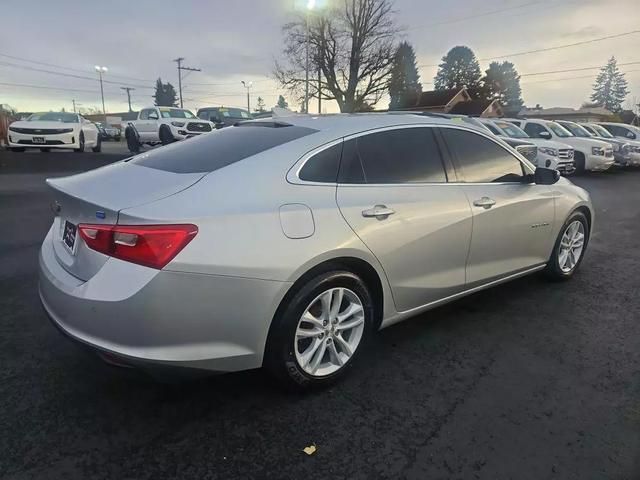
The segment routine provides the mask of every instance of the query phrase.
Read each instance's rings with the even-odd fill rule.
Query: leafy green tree
[[[593,92],[591,96],[591,100],[614,113],[619,113],[622,109],[622,105],[629,92],[626,80],[622,72],[618,69],[616,58],[612,56],[609,60],[606,66],[603,67],[597,77],[593,86]]]
[[[478,61],[475,55],[471,49],[465,46],[456,46],[451,49],[442,59],[436,76],[434,80],[434,85],[436,90],[451,89],[461,88],[465,87],[473,91],[478,91],[481,84],[481,73]]]
[[[276,105],[277,107],[285,109],[288,108],[288,103],[283,95],[279,95],[279,97]]]
[[[258,113],[262,113],[266,112],[265,103],[263,98],[259,96],[257,99],[257,105],[254,111]]]
[[[489,100],[497,99],[506,111],[516,113],[520,111],[524,104],[521,94],[520,77],[513,63],[505,61],[503,62],[492,62],[487,69],[483,78],[483,92]]]
[[[171,83],[164,84],[159,77],[156,82],[155,89],[155,93],[153,96],[155,100],[155,105],[160,106],[177,107],[178,103],[176,90]]]
[[[394,57],[389,85],[389,92],[390,100],[389,109],[392,110],[400,108],[405,108],[415,103],[419,95],[422,91],[422,86],[420,82],[414,49],[408,42],[402,41],[397,49]]]

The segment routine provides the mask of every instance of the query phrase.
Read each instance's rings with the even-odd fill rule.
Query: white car
[[[616,165],[624,167],[627,166],[636,166],[640,165],[640,142],[614,136],[605,128],[597,124],[582,123],[578,124],[594,137],[612,144],[614,151],[614,157]]]
[[[165,145],[213,131],[215,127],[214,123],[198,118],[190,110],[178,108],[153,106],[145,108],[140,111],[136,120],[129,122],[125,130],[125,136],[129,150],[133,153],[137,153],[142,145]]]
[[[77,153],[83,152],[87,146],[94,152],[101,152],[101,140],[97,126],[77,113],[57,112],[32,113],[26,120],[17,121],[10,124],[8,134],[9,146],[13,152],[24,152],[26,148],[38,148],[45,152],[51,149],[72,149]]]
[[[533,163],[537,166],[555,169],[564,174],[570,174],[574,172],[574,149],[569,145],[555,141],[538,138],[532,138],[518,126],[503,119],[494,119],[482,118],[478,119],[489,128],[495,135],[529,141],[537,146],[537,153],[535,161]]]
[[[614,163],[613,147],[609,143],[594,139],[587,135],[584,137],[578,137],[568,130],[556,122],[547,120],[535,119],[524,119],[519,121],[519,125],[530,137],[556,141],[567,144],[574,148],[574,162],[577,174],[586,171],[604,171],[609,169]]]
[[[636,126],[622,123],[604,122],[597,124],[605,129],[615,137],[625,141],[631,146],[631,152],[635,155],[640,155],[640,128]]]

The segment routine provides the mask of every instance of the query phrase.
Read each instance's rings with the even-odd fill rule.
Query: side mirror
[[[550,133],[546,131],[543,131],[538,134],[539,138],[546,139],[548,140],[552,138],[552,137]]]
[[[536,184],[543,185],[551,185],[557,183],[560,177],[560,173],[556,170],[543,167],[537,167],[534,174],[534,180]]]

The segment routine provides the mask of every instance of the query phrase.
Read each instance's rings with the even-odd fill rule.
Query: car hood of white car
[[[563,149],[568,149],[573,148],[572,146],[567,144],[551,140],[542,139],[538,138],[527,138],[526,141],[529,141],[539,147],[544,147],[558,149],[556,150]]]
[[[79,127],[79,123],[68,123],[52,121],[16,121],[11,124],[10,127],[20,128],[39,129],[58,129],[71,128],[76,129]]]
[[[592,138],[572,137],[567,137],[562,139],[563,142],[565,142],[575,148],[583,148],[590,149],[593,147],[608,148],[612,148],[611,144],[604,141],[598,140]]]

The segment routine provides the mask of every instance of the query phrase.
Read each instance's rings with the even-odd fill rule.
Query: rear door
[[[554,197],[551,187],[528,182],[526,175],[533,172],[505,147],[481,133],[450,127],[441,127],[441,132],[454,163],[463,190],[467,197],[473,213],[473,230],[467,266],[467,287],[472,288],[515,272],[547,262],[551,251],[554,216]]]
[[[384,129],[345,139],[337,191],[337,201],[342,214],[353,230],[379,260],[389,280],[397,310],[406,311],[459,292],[465,286],[465,264],[471,236],[471,210],[462,188],[448,182],[448,175],[453,171],[444,164],[439,145],[431,127],[419,126],[403,126]]]

